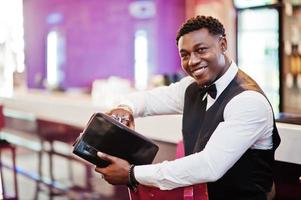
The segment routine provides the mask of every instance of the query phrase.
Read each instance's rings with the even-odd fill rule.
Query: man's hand
[[[118,121],[132,129],[136,129],[135,128],[134,118],[133,115],[131,111],[125,107],[118,107],[114,109],[113,109],[110,111],[106,113],[106,114],[111,116]]]
[[[100,152],[99,151],[97,155],[102,159],[109,161],[111,164],[108,166],[104,168],[96,167],[95,170],[96,172],[101,173],[104,179],[111,184],[116,185],[125,185],[129,183],[129,174],[130,164],[125,160],[112,156]]]
[[[125,185],[129,183],[129,174],[130,164],[125,160],[109,155],[99,152],[97,154],[101,159],[109,161],[111,164],[104,168],[97,167],[96,166],[95,171],[101,174],[105,180],[111,184],[116,185]],[[120,106],[106,113],[108,115],[125,125],[132,129],[134,129],[135,128],[134,119],[132,112],[130,108],[124,106]]]

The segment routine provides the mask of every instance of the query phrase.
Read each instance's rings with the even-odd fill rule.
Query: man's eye
[[[184,59],[188,58],[188,54],[182,54],[180,55],[182,59]]]
[[[198,53],[202,53],[206,52],[207,48],[205,47],[201,47],[203,48],[199,48],[195,51]]]

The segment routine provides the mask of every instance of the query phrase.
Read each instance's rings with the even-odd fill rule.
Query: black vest
[[[274,155],[275,149],[280,145],[280,139],[274,120],[273,139],[273,149],[269,150],[264,150],[250,149],[246,151],[236,163],[227,171],[225,175],[215,182],[209,183],[207,184],[208,188],[209,198],[211,200],[231,199],[232,200],[255,200],[266,199],[266,193],[271,190],[273,180],[272,177],[272,167],[274,159]],[[188,155],[193,153],[202,151],[219,123],[224,121],[223,116],[224,108],[231,99],[243,91],[250,90],[256,91],[264,95],[262,91],[255,81],[251,79],[251,78],[240,70],[235,77],[216,100],[214,104],[206,111],[206,104],[202,101],[204,94],[197,84],[193,83],[187,87],[185,95],[184,111],[183,116],[183,127],[182,131],[184,140],[185,154]]]

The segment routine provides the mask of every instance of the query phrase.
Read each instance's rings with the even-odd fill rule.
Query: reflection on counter
[[[91,93],[92,101],[93,105],[97,105],[101,104],[106,107],[111,107],[115,105],[122,95],[126,95],[135,90],[131,87],[131,84],[129,80],[120,78],[118,77],[111,77],[107,79],[101,79],[93,81]]]
[[[276,122],[286,123],[293,124],[301,125],[301,114],[285,113],[279,113],[274,117],[276,118]]]

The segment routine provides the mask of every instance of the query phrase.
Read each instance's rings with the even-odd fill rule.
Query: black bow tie
[[[214,100],[216,98],[217,92],[216,86],[217,85],[213,84],[209,86],[204,88],[201,88],[203,94],[204,93],[208,93]]]

